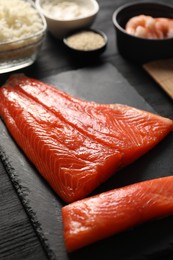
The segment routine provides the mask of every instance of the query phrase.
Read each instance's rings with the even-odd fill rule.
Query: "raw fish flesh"
[[[68,252],[72,252],[97,241],[111,236],[145,222],[157,218],[164,217],[173,213],[173,176],[170,176],[141,182],[117,189],[113,190],[88,198],[74,202],[62,208],[62,212],[65,244]]]
[[[29,78],[23,75],[12,75],[6,83],[0,89],[0,114],[13,138],[26,155],[32,162],[44,178],[58,195],[66,202],[72,202],[85,197],[117,171],[131,163],[151,149],[167,135],[173,128],[173,121],[169,119],[125,105],[115,104],[117,105],[98,104],[78,99],[40,81]]]

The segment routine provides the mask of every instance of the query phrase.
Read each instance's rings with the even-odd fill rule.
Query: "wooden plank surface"
[[[15,190],[3,166],[0,160],[0,259],[39,259],[46,260],[47,258],[42,246],[29,220]]]
[[[158,84],[171,98],[172,100],[173,98],[173,59],[166,59],[164,60],[159,60],[150,62],[143,65],[143,67],[148,73]]]

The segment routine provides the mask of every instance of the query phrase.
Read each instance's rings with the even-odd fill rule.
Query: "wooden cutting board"
[[[161,255],[171,250],[173,242],[173,224],[172,226],[173,217],[162,219],[145,224],[112,237],[82,249],[75,253],[68,255],[65,249],[63,238],[63,229],[61,213],[61,209],[64,204],[45,182],[34,167],[28,160],[12,139],[2,121],[0,121],[0,156],[11,179],[34,227],[50,259],[63,260],[69,260],[73,259],[77,260],[86,259],[132,260],[147,259],[152,256]],[[102,66],[71,71],[63,73],[43,79],[43,81],[50,83],[71,94],[78,97],[102,103],[121,103],[130,105],[153,112],[153,110],[145,101],[121,75],[111,64],[104,64]],[[105,183],[98,188],[94,193],[98,193],[108,190],[144,180],[169,175],[173,172],[172,158],[173,144],[173,135],[169,135],[168,137],[150,152],[141,158],[130,166],[118,173]]]
[[[143,65],[143,67],[148,73],[160,86],[171,98],[172,100],[173,98],[173,59],[166,59],[164,60],[159,60],[150,62]]]

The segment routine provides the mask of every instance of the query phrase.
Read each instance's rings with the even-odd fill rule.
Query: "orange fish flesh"
[[[169,176],[137,183],[128,186],[105,192],[95,196],[74,202],[62,208],[62,212],[64,231],[64,235],[65,245],[68,252],[72,252],[78,249],[123,231],[150,220],[157,218],[164,217],[173,213],[173,176]]]
[[[45,179],[59,196],[66,202],[72,202],[85,197],[116,172],[134,161],[154,147],[159,142],[173,129],[173,121],[169,119],[144,111],[131,107],[118,104],[114,105],[98,104],[73,97],[49,85],[37,80],[29,78],[23,75],[13,75],[9,79],[0,89],[0,114],[13,138]]]

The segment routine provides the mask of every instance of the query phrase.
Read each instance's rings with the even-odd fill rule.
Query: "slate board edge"
[[[41,225],[38,220],[36,215],[32,209],[29,205],[27,198],[27,193],[26,195],[25,189],[21,184],[21,182],[18,177],[15,170],[12,166],[7,156],[6,157],[6,153],[1,145],[0,146],[0,158],[13,185],[25,210],[28,215],[29,219],[35,230],[38,237],[44,248],[45,252],[48,256],[50,260],[56,260],[55,254],[54,254],[53,250],[51,250],[50,246],[42,230]]]

